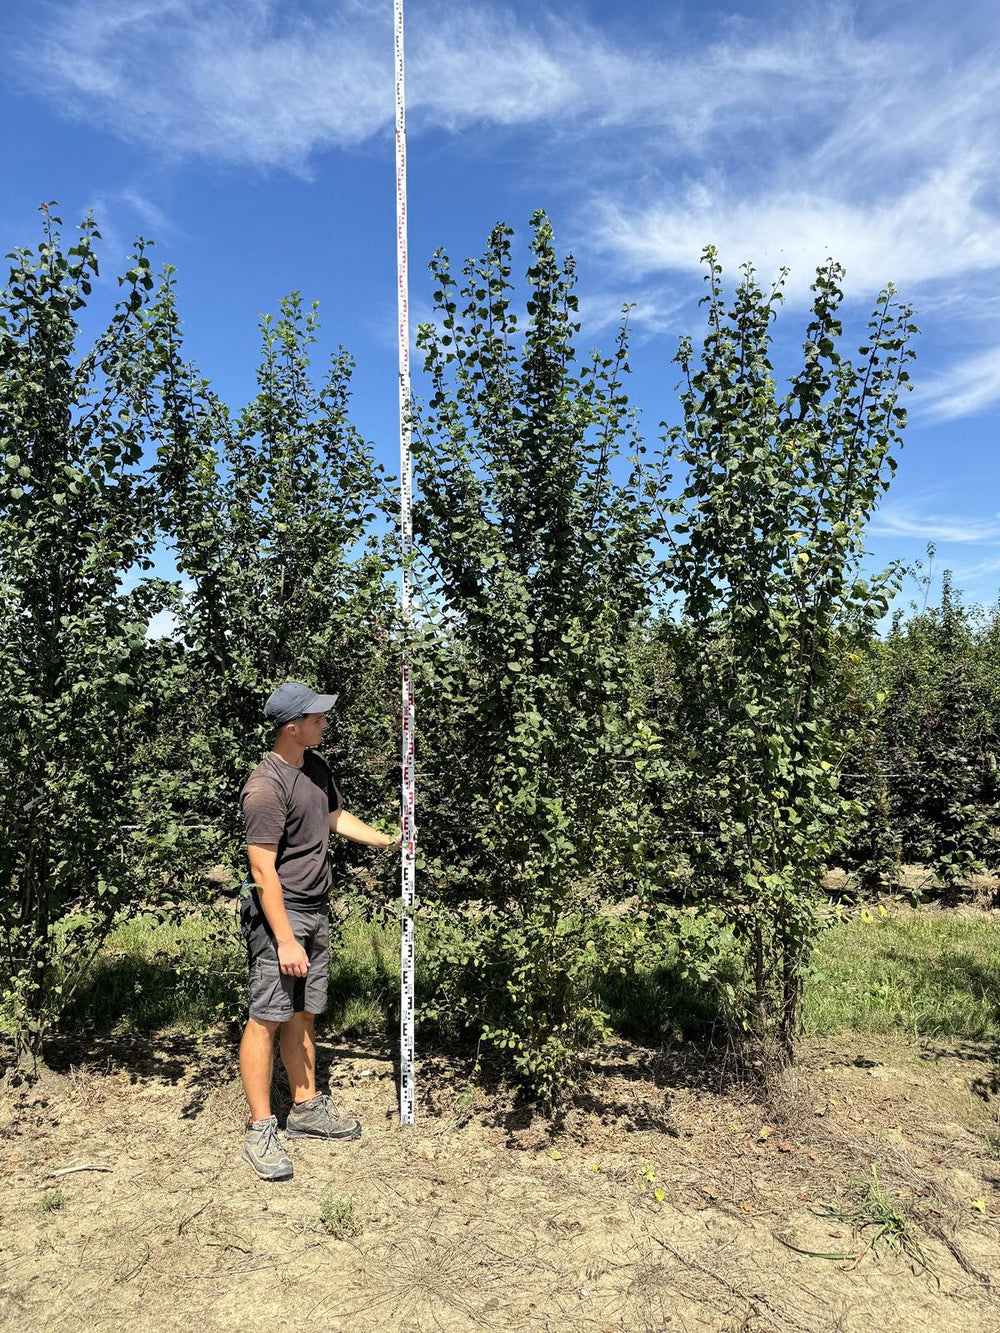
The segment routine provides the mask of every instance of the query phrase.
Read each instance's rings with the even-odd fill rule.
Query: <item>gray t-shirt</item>
[[[277,844],[276,867],[286,905],[310,908],[327,906],[331,877],[328,859],[329,815],[340,807],[339,795],[326,762],[312,751],[306,751],[301,769],[289,764],[272,752],[253,770],[239,795],[248,844]]]

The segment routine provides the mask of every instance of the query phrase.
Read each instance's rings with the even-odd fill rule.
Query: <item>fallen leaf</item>
[[[779,1152],[786,1153],[792,1152],[794,1146],[788,1141],[780,1141],[777,1145]]]

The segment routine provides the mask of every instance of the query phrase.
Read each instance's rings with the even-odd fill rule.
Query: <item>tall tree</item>
[[[893,570],[872,581],[861,574],[865,527],[890,480],[905,418],[899,395],[907,387],[912,313],[888,289],[881,295],[856,362],[839,351],[842,269],[832,261],[818,271],[801,367],[781,394],[771,363],[772,330],[784,277],[768,294],[747,266],[729,304],[715,250],[705,250],[708,327],[700,359],[687,339],[680,346],[682,423],[666,437],[666,454],[684,489],[663,498],[674,522],[661,577],[678,600],[691,632],[679,637],[676,661],[685,714],[691,726],[690,767],[674,808],[674,819],[695,835],[684,835],[692,871],[687,890],[732,931],[746,968],[746,995],[731,994],[734,1031],[791,1059],[803,976],[822,917],[821,873],[859,815],[858,806],[840,795],[838,773],[853,728],[846,705],[851,687],[842,657],[867,642],[897,576]]]
[[[136,579],[149,565],[155,530],[153,495],[141,468],[142,451],[159,430],[151,401],[162,353],[143,318],[154,282],[142,243],[119,283],[123,291],[112,318],[89,351],[78,352],[79,321],[98,271],[95,224],[86,220],[75,245],[64,249],[57,219],[45,206],[43,243],[16,252],[0,305],[0,943],[4,1003],[13,1015],[22,1057],[36,1058],[44,1029],[121,906],[139,891],[122,853],[133,806],[131,775],[121,753],[121,731],[145,709],[156,684],[148,676],[146,628],[166,597],[161,585]]]
[[[511,279],[511,230],[496,226],[483,256],[465,264],[461,287],[442,252],[432,262],[437,320],[417,333],[430,382],[428,400],[416,416],[414,442],[419,490],[414,527],[427,556],[424,613],[437,615],[437,655],[422,655],[434,719],[449,715],[451,744],[445,753],[429,735],[421,751],[424,790],[442,791],[441,812],[422,823],[424,847],[447,838],[458,865],[429,867],[429,892],[473,899],[474,948],[449,955],[465,969],[463,986],[451,975],[447,997],[486,1038],[510,1052],[522,1080],[549,1101],[566,1088],[579,1050],[601,1029],[592,962],[606,959],[593,937],[602,929],[596,903],[629,894],[641,874],[635,854],[642,822],[635,763],[647,737],[629,703],[628,638],[645,605],[653,520],[638,459],[627,461],[638,445],[623,383],[628,370],[625,328],[612,355],[578,358],[574,343],[579,330],[573,261],[557,257],[550,221],[540,212],[533,217],[523,328],[517,314],[519,293]]]

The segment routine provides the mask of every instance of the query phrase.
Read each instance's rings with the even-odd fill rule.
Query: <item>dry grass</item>
[[[556,1124],[534,1115],[503,1090],[469,1083],[469,1067],[426,1055],[420,1064],[421,1119],[414,1131],[398,1130],[392,1066],[379,1046],[321,1044],[321,1057],[335,1096],[362,1116],[366,1134],[357,1144],[293,1143],[295,1179],[277,1186],[258,1181],[238,1159],[242,1098],[230,1049],[179,1045],[177,1041],[104,1047],[87,1066],[77,1056],[43,1088],[0,1095],[8,1151],[0,1282],[0,1322],[4,1327],[177,1329],[334,1328],[356,1333],[572,1330],[665,1333],[896,1333],[1000,1327],[993,1277],[1000,1230],[1000,1165],[987,1137],[997,1129],[989,1098],[972,1092],[995,1068],[987,1048],[916,1048],[902,1041],[807,1041],[800,1065],[756,1099],[727,1082],[715,1063],[688,1046],[650,1050],[617,1043],[595,1059],[577,1101]],[[917,1248],[862,1245],[873,1164],[882,1196]],[[113,1173],[68,1175],[58,1181],[63,1206],[44,1210],[52,1169],[101,1157],[114,1163]],[[851,1253],[857,1261],[840,1265],[789,1251],[779,1235],[808,1251]]]

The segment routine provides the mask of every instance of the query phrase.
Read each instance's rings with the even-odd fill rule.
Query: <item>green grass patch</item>
[[[612,1029],[620,1036],[642,1043],[697,1039],[708,1035],[719,1019],[718,1000],[713,988],[684,974],[679,948],[675,940],[665,938],[662,942],[659,961],[655,965],[600,979],[598,983],[599,999]]]
[[[64,1027],[108,1032],[145,1033],[172,1028],[203,1030],[220,1022],[245,1020],[247,977],[246,951],[233,910],[192,917],[174,923],[144,915],[124,922],[111,933],[101,954],[74,993],[63,1017]],[[354,1036],[380,1034],[397,1015],[400,967],[398,926],[350,917],[333,929],[329,1002],[323,1025]]]
[[[986,1041],[1000,1039],[1000,924],[986,917],[962,918],[936,913],[860,918],[834,926],[820,937],[804,999],[803,1021],[806,1034],[823,1035],[844,1031]],[[104,1032],[150,1032],[174,1028],[201,1032],[221,1022],[244,1020],[247,961],[233,911],[168,923],[144,916],[120,924],[72,998],[62,1024],[67,1028]],[[371,921],[352,914],[334,927],[328,1010],[321,1027],[350,1037],[390,1035],[399,1017],[399,925],[393,918]],[[666,935],[653,964],[597,981],[597,997],[614,1031],[632,1040],[657,1042],[705,1036],[719,1016],[715,990],[683,976],[676,940]],[[418,933],[418,1019],[422,982]]]
[[[326,1232],[335,1239],[345,1241],[359,1236],[363,1230],[363,1223],[356,1206],[354,1196],[341,1196],[328,1193],[322,1197],[320,1211],[320,1222]]]
[[[1000,1038],[1000,923],[986,917],[963,918],[940,914],[909,914],[854,921],[833,927],[820,938],[805,996],[803,1023],[806,1034],[824,1035],[846,1030],[875,1034],[904,1033],[919,1036],[985,1041]]]
[[[189,917],[175,924],[148,915],[127,920],[113,930],[100,954],[73,992],[62,1021],[65,1027],[105,1032],[140,1033],[175,1027],[201,1029],[234,1016],[242,1006],[247,980],[245,950],[233,913]]]
[[[350,915],[342,922],[331,949],[331,969],[325,1025],[348,1036],[371,1036],[386,1032],[398,1020],[401,961],[399,924],[395,921],[367,921],[356,915]]]

